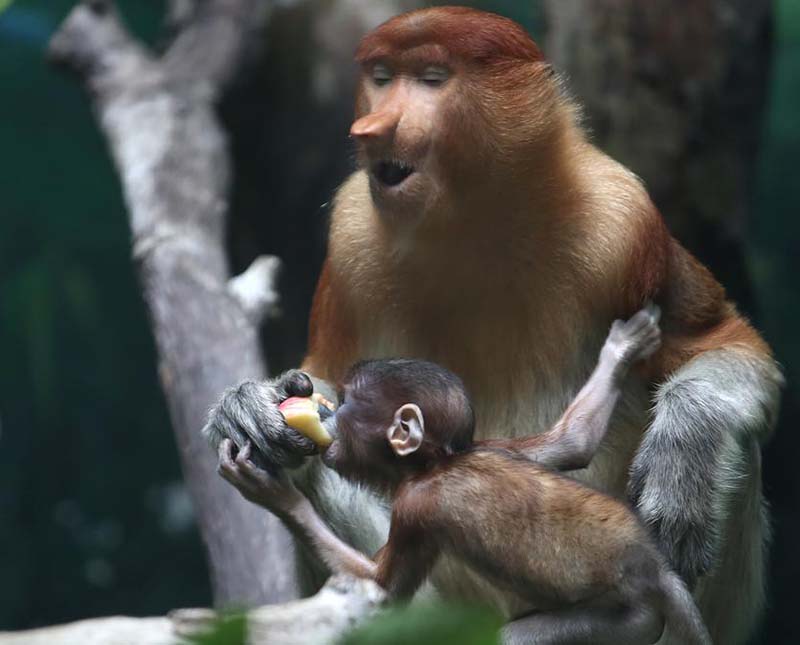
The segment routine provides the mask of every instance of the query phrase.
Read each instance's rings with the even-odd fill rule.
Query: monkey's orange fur
[[[624,495],[628,469],[647,424],[648,391],[695,357],[721,348],[771,362],[769,348],[736,310],[711,274],[672,238],[638,177],[589,143],[580,125],[579,109],[562,90],[557,77],[521,29],[506,19],[468,9],[436,8],[398,16],[365,38],[357,54],[364,68],[356,102],[356,125],[361,169],[344,182],[334,201],[327,259],[315,294],[310,322],[309,352],[301,368],[320,378],[337,381],[356,359],[392,356],[418,357],[438,362],[461,376],[474,400],[477,439],[540,432],[552,424],[584,380],[612,320],[628,317],[651,299],[663,308],[663,348],[639,370],[640,387],[630,392],[636,411],[620,418],[611,430],[606,447],[579,477],[612,495]],[[368,171],[378,159],[423,161],[425,172],[416,173],[425,190],[378,193]],[[376,61],[388,61],[405,80],[427,65],[446,66],[453,76],[433,95],[409,82],[383,89],[370,82],[369,68]],[[444,563],[437,577],[440,589],[461,595],[489,594],[470,574]],[[358,120],[378,115],[368,136],[361,134]],[[498,602],[510,615],[521,609]]]

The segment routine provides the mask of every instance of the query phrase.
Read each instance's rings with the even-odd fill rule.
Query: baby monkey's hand
[[[660,308],[653,303],[649,303],[627,321],[618,320],[613,323],[601,353],[601,360],[608,361],[614,366],[624,369],[636,362],[647,358],[654,354],[659,348],[661,344],[661,332],[658,324],[661,313]]]
[[[278,470],[272,473],[258,467],[251,460],[251,445],[249,441],[238,451],[231,439],[224,439],[220,444],[218,450],[219,465],[217,470],[221,476],[238,489],[244,498],[253,503],[263,507],[280,517],[286,517],[305,499],[283,470]]]

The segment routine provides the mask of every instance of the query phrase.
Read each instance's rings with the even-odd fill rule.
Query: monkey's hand
[[[279,470],[272,474],[258,467],[251,461],[252,445],[248,440],[237,452],[231,439],[224,439],[219,443],[218,454],[219,461],[218,468],[219,474],[239,491],[246,500],[265,508],[280,517],[287,517],[303,502],[304,498],[283,470]]]
[[[281,402],[292,396],[307,397],[313,393],[313,385],[307,374],[297,370],[292,370],[271,381],[247,381],[226,390],[221,399],[211,410],[203,433],[217,451],[225,439],[230,439],[238,450],[243,450],[248,442],[253,443],[250,460],[261,468],[272,472],[285,468],[294,468],[300,465],[305,457],[318,452],[317,446],[310,440],[288,426],[278,408]]]
[[[650,303],[627,321],[618,320],[614,322],[601,352],[601,361],[605,361],[616,369],[623,372],[634,363],[649,357],[659,349],[661,342],[661,332],[658,324],[660,317],[660,308],[656,305]]]

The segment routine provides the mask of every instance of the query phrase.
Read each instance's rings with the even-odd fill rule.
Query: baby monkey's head
[[[468,450],[473,442],[474,414],[463,384],[457,376],[440,366],[426,361],[405,359],[360,361],[350,369],[340,393],[340,405],[331,421],[325,423],[331,428],[334,440],[323,456],[325,463],[347,478],[381,488],[392,488],[408,475],[428,469],[444,458]]]

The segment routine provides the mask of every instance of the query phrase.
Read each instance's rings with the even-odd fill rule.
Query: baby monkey
[[[474,416],[465,388],[457,376],[430,362],[401,359],[364,361],[352,367],[343,387],[343,397],[335,414],[325,422],[335,439],[323,455],[323,462],[346,478],[388,493],[393,501],[389,540],[371,560],[336,537],[285,474],[270,475],[250,462],[251,447],[247,443],[234,458],[234,445],[227,439],[220,447],[220,473],[249,499],[276,513],[315,550],[331,569],[373,579],[386,589],[390,598],[408,598],[421,586],[439,556],[445,553],[461,560],[498,586],[530,602],[538,611],[512,624],[533,643],[653,643],[660,638],[665,624],[686,643],[710,644],[708,632],[686,586],[670,568],[635,515],[625,504],[555,472],[587,467],[604,437],[630,366],[654,353],[660,345],[659,309],[651,304],[627,321],[613,323],[592,376],[553,428],[546,433],[515,439],[473,441]],[[505,633],[506,642],[515,642],[514,633]]]

